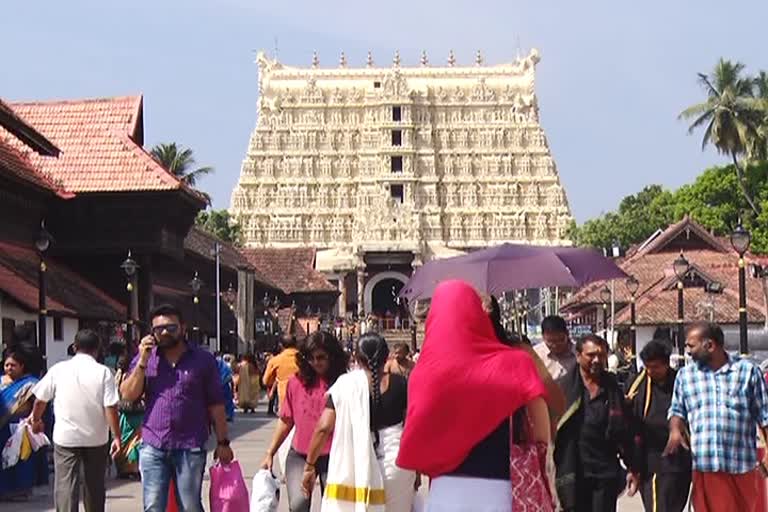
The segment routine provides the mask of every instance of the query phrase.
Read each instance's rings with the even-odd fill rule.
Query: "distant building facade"
[[[533,83],[539,54],[535,51],[509,64],[485,66],[479,53],[473,66],[458,66],[452,53],[446,66],[432,67],[423,53],[419,67],[402,67],[398,53],[389,67],[376,67],[370,54],[364,68],[349,68],[343,53],[337,69],[320,68],[316,54],[310,68],[289,67],[260,53],[258,118],[231,202],[231,211],[244,227],[246,247],[259,248],[311,247],[318,249],[316,266],[339,288],[339,313],[396,315],[395,295],[415,267],[430,259],[506,242],[558,245],[570,244],[565,233],[573,217],[543,130]]]

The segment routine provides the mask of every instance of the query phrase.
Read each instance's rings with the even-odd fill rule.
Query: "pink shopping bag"
[[[210,508],[211,512],[249,512],[249,494],[242,473],[239,463],[235,460],[228,464],[223,464],[217,463],[210,468]]]

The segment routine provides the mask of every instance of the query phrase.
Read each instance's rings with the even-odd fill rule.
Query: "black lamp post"
[[[199,293],[204,283],[199,277],[197,271],[195,271],[193,279],[189,283],[193,293],[193,325],[192,329],[193,333],[193,341],[199,345],[202,342],[200,334],[199,319]]]
[[[744,355],[748,354],[747,321],[746,296],[746,273],[744,255],[748,250],[751,240],[751,234],[739,223],[732,233],[730,239],[733,247],[739,255],[738,265],[739,273],[739,320],[740,342],[740,353]]]
[[[677,279],[677,301],[678,305],[677,318],[677,337],[678,353],[681,358],[684,354],[684,340],[685,336],[684,329],[684,280],[689,271],[690,265],[688,261],[681,252],[679,257],[673,261],[673,269]]]
[[[636,295],[639,289],[640,283],[634,276],[630,276],[626,281],[627,288],[630,293],[630,342],[632,350],[632,354],[636,356],[637,355],[636,334]]]
[[[603,326],[604,334],[607,339],[608,331],[608,304],[611,299],[611,291],[606,285],[600,292],[600,298],[602,302],[603,320]]]
[[[40,231],[36,240],[35,245],[39,256],[38,279],[38,300],[39,304],[38,321],[38,347],[42,356],[44,361],[46,360],[47,338],[46,330],[47,314],[47,306],[46,302],[47,290],[47,268],[44,254],[50,247],[54,240],[52,236],[45,228],[45,220],[41,221]]]
[[[135,283],[136,279],[136,274],[139,267],[136,261],[132,258],[130,249],[127,256],[120,266],[124,272],[128,281],[126,287],[128,294],[127,321],[127,345],[129,346],[135,341],[133,325],[135,313],[133,309],[134,303],[134,295],[136,292],[136,287]]]
[[[231,312],[235,313],[235,305],[237,301],[237,292],[234,288],[233,284],[230,282],[228,287],[226,291],[222,293],[222,298],[229,308]],[[228,349],[233,349],[229,345]],[[229,330],[229,331],[231,335],[231,330]],[[234,351],[237,352],[236,348]],[[230,337],[231,342],[232,337]]]

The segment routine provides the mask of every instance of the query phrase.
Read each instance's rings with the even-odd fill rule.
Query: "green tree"
[[[753,148],[754,158],[764,160],[768,159],[768,73],[765,71],[760,71],[754,80],[755,90],[758,102],[759,108],[762,114],[762,120],[758,129],[758,139]]]
[[[198,181],[202,176],[207,175],[213,172],[214,168],[209,166],[194,168],[196,163],[192,149],[182,147],[174,143],[155,145],[151,150],[151,155],[167,170],[182,181],[191,187],[196,187]]]
[[[232,218],[227,210],[223,209],[221,210],[205,210],[198,213],[195,222],[197,226],[227,242],[231,243],[237,246],[241,246],[243,241],[242,226]]]
[[[595,219],[586,221],[582,226],[572,225],[569,233],[571,238],[577,245],[601,248],[610,246],[617,242],[623,247],[627,247],[645,240],[657,230],[665,228],[669,223],[673,222],[673,194],[659,185],[649,185],[636,194],[625,197],[621,202],[617,211],[606,213]]]
[[[641,192],[623,198],[616,212],[608,212],[579,226],[571,225],[570,238],[579,246],[606,247],[617,241],[624,247],[641,243],[656,231],[680,220],[687,214],[699,223],[719,236],[728,236],[740,220],[752,235],[751,251],[758,254],[768,254],[768,162],[747,165],[744,172],[744,178],[749,189],[756,191],[755,200],[760,206],[762,212],[755,216],[737,185],[738,178],[732,165],[715,167],[706,170],[692,183],[683,186],[673,192],[664,189],[658,185],[646,186]]]
[[[760,127],[765,117],[754,94],[755,80],[744,76],[744,64],[721,59],[710,75],[699,73],[698,80],[708,96],[705,101],[685,109],[679,117],[693,122],[689,127],[689,133],[693,133],[696,129],[706,126],[702,141],[702,149],[712,143],[720,153],[731,156],[737,179],[737,184],[751,210],[756,214],[760,214],[760,207],[748,188],[744,174],[746,164],[739,161],[742,157],[748,160],[755,152],[759,152]]]

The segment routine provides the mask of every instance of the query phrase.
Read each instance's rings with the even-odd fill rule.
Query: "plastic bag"
[[[285,470],[288,453],[289,453],[295,433],[295,427],[291,429],[291,430],[279,449],[278,449],[272,469],[273,475],[277,478],[279,482],[285,483]]]
[[[22,439],[20,448],[19,459],[21,461],[25,461],[29,459],[33,452],[31,442],[30,444],[29,432],[25,425],[21,425],[19,429],[22,434]]]
[[[29,424],[25,424],[29,441],[32,451],[37,452],[41,448],[45,446],[49,446],[51,443],[47,436],[42,432],[37,434],[33,433],[31,426]]]
[[[3,447],[1,465],[2,469],[6,469],[17,464],[19,460],[23,437],[24,429],[18,427],[9,438]]]
[[[252,483],[252,492],[251,497],[250,512],[277,512],[279,501],[279,493],[280,481],[267,470],[262,469],[255,474]]]
[[[210,508],[211,512],[249,512],[249,497],[247,487],[245,483],[239,463],[235,460],[228,464],[222,464],[218,463],[210,468]]]

